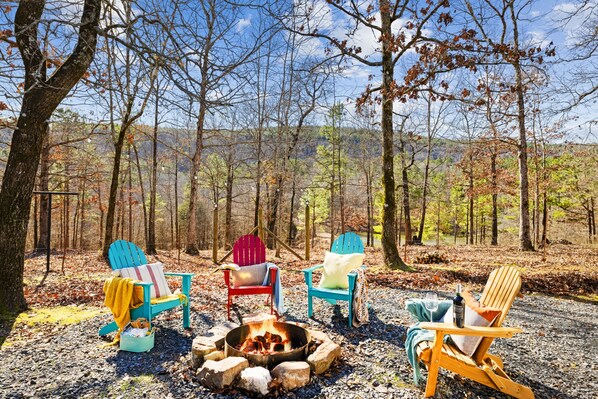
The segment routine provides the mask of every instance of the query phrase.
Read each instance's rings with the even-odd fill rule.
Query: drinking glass
[[[437,310],[439,305],[438,300],[437,294],[433,292],[427,292],[425,296],[424,301],[424,305],[426,309],[430,311],[430,321],[433,322],[433,312]]]

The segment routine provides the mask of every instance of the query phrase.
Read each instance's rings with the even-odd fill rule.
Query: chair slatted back
[[[480,299],[480,303],[486,306],[502,310],[500,314],[491,326],[495,327],[500,327],[505,319],[513,303],[521,288],[521,276],[519,271],[515,267],[505,266],[493,271],[490,275]],[[478,364],[482,361],[494,339],[490,337],[484,337],[473,356],[473,360]]]
[[[331,252],[341,254],[364,253],[364,248],[363,243],[360,237],[356,234],[352,232],[348,232],[339,236],[333,243],[331,248]]]
[[[110,245],[108,255],[110,265],[113,270],[116,270],[129,267],[133,267],[143,265],[148,263],[143,250],[133,243],[123,240],[117,240]]]
[[[244,235],[236,241],[233,247],[233,259],[234,263],[240,266],[246,266],[258,264],[266,262],[266,249],[264,244],[258,236],[250,235]]]

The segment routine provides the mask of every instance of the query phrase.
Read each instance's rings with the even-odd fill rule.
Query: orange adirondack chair
[[[435,331],[435,339],[432,344],[428,341],[421,342],[417,348],[418,358],[425,363],[428,369],[428,376],[425,397],[433,397],[435,392],[439,368],[441,367],[511,396],[522,399],[533,399],[534,395],[530,388],[517,383],[509,378],[503,369],[503,361],[498,357],[487,352],[494,338],[508,338],[523,330],[517,328],[501,327],[504,320],[521,287],[521,277],[519,271],[512,267],[503,267],[493,271],[490,275],[480,300],[483,305],[503,310],[490,327],[472,327],[459,328],[447,323],[433,323],[425,322],[420,324],[421,328]],[[445,334],[479,336],[484,337],[472,357],[463,354],[456,346],[442,342]]]

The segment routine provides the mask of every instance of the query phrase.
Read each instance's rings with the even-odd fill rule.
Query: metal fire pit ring
[[[285,331],[288,335],[291,341],[292,348],[296,348],[290,351],[276,352],[266,355],[246,353],[235,348],[236,345],[243,342],[249,334],[251,325],[259,325],[263,322],[254,322],[252,323],[244,324],[228,332],[225,338],[225,356],[245,357],[252,365],[266,367],[270,368],[285,361],[290,361],[305,360],[308,353],[308,345],[311,339],[309,332],[305,329],[294,324],[279,322],[273,322],[274,327]]]

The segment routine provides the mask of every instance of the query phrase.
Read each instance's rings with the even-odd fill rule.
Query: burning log
[[[244,342],[235,346],[236,349],[246,353],[266,355],[275,352],[281,352],[287,350],[286,348],[290,348],[291,344],[290,339],[283,339],[282,335],[271,333],[267,331],[262,335],[258,335],[246,338]]]

